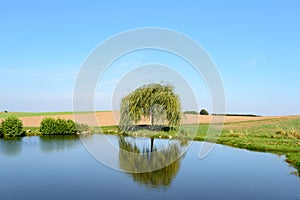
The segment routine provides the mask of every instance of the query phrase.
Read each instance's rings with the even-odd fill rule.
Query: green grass
[[[235,147],[242,148],[254,151],[269,152],[277,154],[286,156],[286,161],[298,169],[298,173],[300,173],[300,118],[294,119],[282,118],[277,119],[273,119],[260,121],[253,121],[234,123],[225,124],[225,125],[220,138],[218,139],[218,143]]]
[[[120,135],[120,133],[118,129],[118,126],[107,126],[103,127],[90,127],[90,131],[91,133],[100,134],[111,134]],[[23,128],[26,133],[25,135],[28,136],[39,136],[43,134],[38,130],[41,128],[37,127],[25,127]]]
[[[40,131],[39,132],[39,127],[25,127],[23,128],[26,133],[24,134],[27,136],[37,136],[42,135]]]
[[[40,116],[45,116],[62,115],[72,115],[74,113],[82,114],[89,113],[93,113],[89,111],[79,112],[75,112],[69,111],[67,112],[10,112],[4,113],[6,112],[0,112],[0,118],[5,118],[9,116],[22,117]],[[98,112],[107,112],[105,111],[95,111]]]
[[[225,123],[223,129],[219,138],[212,136],[211,139],[217,139],[217,143],[243,149],[247,149],[252,151],[267,152],[286,156],[286,161],[298,170],[298,176],[300,173],[300,118],[289,118],[281,117],[283,118],[278,118],[255,121]],[[187,125],[183,126],[177,131],[173,131],[165,132],[161,131],[151,135],[151,137],[162,138],[183,138],[192,140],[203,141],[206,136],[209,124],[201,124],[199,125]],[[145,131],[136,131],[138,132],[129,133],[129,135],[140,136],[145,136]],[[117,126],[108,128],[112,132],[116,133],[118,129]],[[197,130],[196,135],[191,134],[193,130]]]
[[[22,117],[39,116],[43,116],[60,115],[73,114],[73,112],[10,112],[6,113],[2,112],[0,114],[0,118],[5,118],[9,116]]]

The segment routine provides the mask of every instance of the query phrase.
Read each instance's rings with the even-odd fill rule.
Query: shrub
[[[16,137],[23,136],[24,134],[22,121],[18,119],[19,118],[12,116],[10,116],[5,119],[5,120],[1,122],[1,130],[0,132],[3,132],[0,135],[4,136],[5,137]]]
[[[41,123],[40,126],[40,132],[43,134],[56,134],[55,132],[55,128],[56,120],[52,118],[44,118]]]
[[[200,115],[209,115],[208,111],[207,111],[204,109],[203,108],[200,112]]]
[[[40,132],[44,135],[72,135],[77,134],[77,131],[75,122],[71,120],[58,119],[48,118],[44,118],[41,123],[40,128]]]

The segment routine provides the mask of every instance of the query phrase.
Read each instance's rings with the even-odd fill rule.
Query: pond
[[[295,169],[291,168],[284,160],[283,156],[265,153],[252,152],[220,145],[216,145],[212,152],[205,158],[201,160],[198,157],[201,142],[193,142],[157,139],[153,140],[154,148],[150,147],[150,139],[121,138],[117,136],[110,136],[99,134],[90,136],[89,140],[100,141],[104,138],[108,138],[114,145],[118,145],[122,149],[150,149],[150,159],[131,160],[127,154],[120,151],[117,157],[112,153],[111,158],[118,162],[119,169],[128,172],[124,172],[108,167],[90,155],[78,137],[67,136],[53,137],[27,137],[10,140],[0,140],[0,195],[1,200],[34,199],[128,199],[132,200],[139,199],[261,199],[280,199],[284,200],[300,199],[300,178],[292,173]],[[132,173],[138,161],[142,167],[146,162],[156,166],[156,157],[151,157],[151,151],[165,148],[166,155],[171,158],[182,147],[189,147],[179,159],[167,166],[154,172]]]

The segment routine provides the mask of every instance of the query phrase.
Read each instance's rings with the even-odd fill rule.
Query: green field
[[[72,115],[74,113],[84,114],[85,113],[92,113],[88,111],[79,112],[75,112],[69,111],[67,112],[10,112],[4,113],[6,112],[0,112],[0,118],[5,118],[9,116],[22,117],[40,116],[46,116],[63,115]],[[105,111],[94,111],[97,112],[107,112]]]
[[[8,113],[1,112],[0,114],[0,118],[5,118],[9,116],[23,117],[38,116],[43,116],[60,115],[73,114],[73,112],[6,112]]]

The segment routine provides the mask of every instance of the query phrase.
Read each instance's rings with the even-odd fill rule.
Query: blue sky
[[[81,65],[93,49],[107,38],[126,30],[145,27],[160,27],[176,30],[192,38],[204,47],[216,65],[222,77],[226,94],[226,112],[231,113],[251,113],[265,115],[287,115],[300,113],[300,86],[300,28],[299,24],[300,14],[300,1],[183,1],[179,2],[173,1],[50,1],[15,1],[0,1],[0,110],[17,111],[59,111],[72,110],[72,95],[77,74]],[[199,99],[204,98],[200,107],[210,108],[206,95],[197,94]],[[96,109],[109,109],[109,104],[96,105]]]

